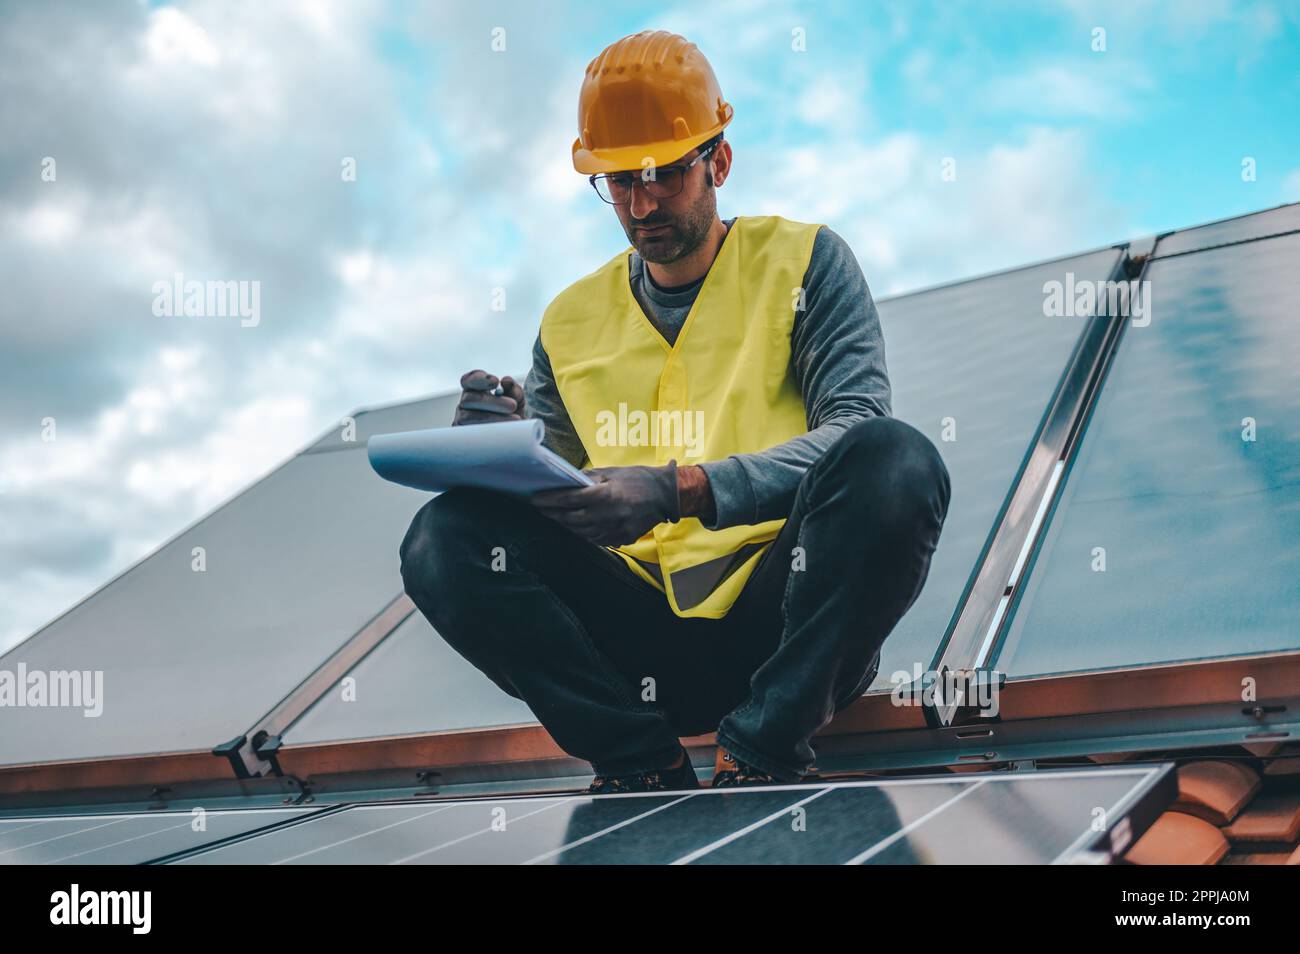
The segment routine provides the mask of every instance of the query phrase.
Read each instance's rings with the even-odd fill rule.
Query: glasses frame
[[[713,152],[721,142],[720,138],[700,151],[698,155],[686,163],[673,163],[663,166],[645,167],[656,169],[656,175],[666,170],[680,170],[682,174],[681,183],[676,191],[665,195],[651,196],[657,199],[668,199],[680,194],[685,184],[686,175],[694,166]],[[639,172],[635,171],[623,171],[611,173],[589,175],[589,181],[597,195],[607,204],[618,206],[630,204],[632,192],[629,188],[627,201],[617,202],[601,193],[597,180],[606,180],[615,175],[631,175],[641,179],[642,185],[646,184],[644,169]],[[634,180],[632,188],[636,185]]]

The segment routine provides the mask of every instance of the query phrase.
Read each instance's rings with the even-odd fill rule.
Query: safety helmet
[[[657,166],[672,163],[700,144],[717,135],[733,118],[733,107],[723,99],[720,87],[710,64],[695,44],[674,33],[647,30],[624,38],[608,46],[587,67],[579,97],[578,120],[579,135],[572,147],[574,169],[583,174],[638,170],[651,163]]]

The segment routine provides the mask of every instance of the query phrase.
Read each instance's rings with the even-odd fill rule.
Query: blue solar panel
[[[228,811],[179,811],[0,818],[0,865],[53,864],[136,864],[311,814],[311,808],[266,808]]]
[[[1300,229],[1300,202],[1256,213],[1231,218],[1176,232],[1161,239],[1157,254],[1164,256],[1179,254],[1229,243],[1256,240],[1260,237]]]
[[[411,517],[426,496],[375,478],[362,447],[332,453],[300,454],[2,657],[3,668],[13,671],[24,665],[28,673],[82,673],[85,685],[102,678],[101,712],[87,718],[93,707],[72,704],[0,708],[0,763],[21,763],[190,750],[207,750],[245,732],[401,591],[398,546]]]
[[[446,864],[469,863],[560,864],[829,863],[1044,863],[1072,861],[1084,851],[1122,852],[1173,797],[1177,787],[1171,765],[881,780],[612,796],[552,796],[353,805],[174,859],[184,864]]]
[[[1120,259],[1120,251],[1107,249],[882,301],[880,311],[892,384],[894,414],[926,434],[940,451],[951,475],[952,494],[947,518],[924,590],[883,646],[876,688],[887,687],[893,673],[928,669],[1016,477],[1086,319],[1044,317],[1044,282],[1099,281],[1107,278]]]
[[[1147,272],[1152,288],[1152,322],[1126,329],[995,666],[1013,676],[1099,669],[1300,648],[1300,332],[1295,303],[1300,296],[1300,234],[1166,258],[1163,239]],[[1238,220],[1233,235],[1250,234]]]

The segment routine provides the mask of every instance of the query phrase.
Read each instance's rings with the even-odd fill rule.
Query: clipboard
[[[541,444],[546,432],[542,420],[529,419],[428,429],[372,436],[367,442],[367,455],[373,470],[386,480],[419,490],[439,492],[462,486],[482,487],[522,496],[549,489],[591,486],[595,481]]]

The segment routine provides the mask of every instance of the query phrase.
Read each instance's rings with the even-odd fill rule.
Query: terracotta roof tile
[[[1251,766],[1241,761],[1221,760],[1208,760],[1188,763],[1177,769],[1179,794],[1172,808],[1202,819],[1216,826],[1222,826],[1232,822],[1260,788],[1261,778]]]
[[[1224,835],[1234,842],[1243,841],[1294,842],[1300,835],[1300,793],[1278,793],[1261,795],[1230,825],[1223,829]]]
[[[1181,812],[1167,811],[1158,819],[1126,854],[1125,860],[1135,864],[1213,865],[1226,855],[1229,848],[1227,840],[1219,829],[1202,819]]]

